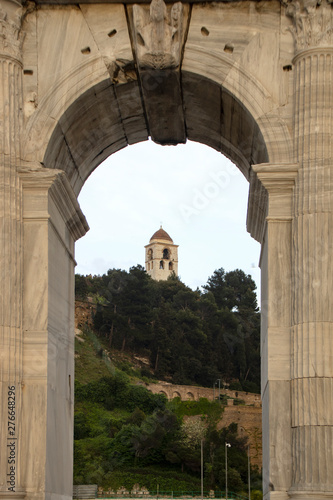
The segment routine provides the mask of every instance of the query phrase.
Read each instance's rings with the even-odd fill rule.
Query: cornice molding
[[[297,176],[299,167],[298,164],[270,164],[263,164],[253,165],[252,168],[257,177],[268,193],[268,212],[266,216],[266,222],[287,222],[293,219],[293,191]]]
[[[253,165],[252,168],[257,175],[259,179],[267,190],[269,194],[276,192],[289,190],[293,188],[298,172],[298,164],[263,164]]]
[[[48,192],[62,217],[68,229],[75,241],[84,236],[89,229],[89,226],[81,210],[78,202],[70,184],[64,171],[53,169],[48,169],[41,167],[23,167],[18,168],[18,172],[24,189],[44,191]]]

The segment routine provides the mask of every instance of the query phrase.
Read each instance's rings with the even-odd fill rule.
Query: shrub
[[[241,383],[238,381],[234,381],[232,382],[231,382],[229,386],[229,390],[238,391],[242,391],[243,389]]]
[[[234,400],[234,404],[235,406],[240,405],[245,405],[245,401],[243,399],[235,398]]]

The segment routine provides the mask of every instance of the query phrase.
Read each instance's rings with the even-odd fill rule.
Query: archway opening
[[[79,196],[80,205],[90,225],[90,231],[76,245],[77,274],[102,274],[113,267],[126,269],[137,264],[144,265],[144,248],[153,232],[162,223],[179,247],[179,274],[184,283],[194,289],[205,284],[209,276],[221,266],[228,271],[238,268],[251,275],[256,282],[258,291],[260,287],[259,256],[260,246],[246,231],[246,215],[249,184],[238,168],[223,156],[207,146],[192,142],[174,147],[163,147],[149,141],[126,148],[114,154],[95,170],[84,186]]]
[[[71,104],[58,121],[49,140],[44,159],[44,166],[64,170],[76,194],[80,192],[86,180],[98,165],[111,155],[128,145],[148,140],[151,125],[145,113],[138,84],[134,81],[116,86],[106,79],[85,92]],[[234,162],[248,181],[251,175],[251,165],[268,162],[268,152],[263,135],[256,120],[242,102],[219,84],[202,76],[187,72],[182,72],[182,92],[187,139],[206,145],[225,155]],[[261,237],[262,221],[265,215],[267,199],[256,186],[257,191],[249,206],[251,225],[248,229],[258,241]],[[173,143],[171,126],[168,143]],[[221,185],[221,179],[215,178],[213,182]]]
[[[150,135],[150,126],[149,121],[143,111],[139,90],[136,82],[115,87],[108,81],[104,81],[87,91],[71,105],[58,121],[48,145],[44,159],[44,167],[61,169],[65,171],[75,193],[79,194],[83,185],[90,175],[103,160],[126,146],[147,140]],[[236,164],[245,179],[249,180],[251,175],[251,165],[268,161],[268,154],[263,136],[255,119],[244,105],[220,85],[197,75],[183,73],[182,83],[187,139],[210,146],[220,154],[222,152]],[[172,144],[172,131],[167,143]],[[135,198],[140,200],[140,193],[137,192]],[[211,232],[217,233],[218,224]],[[218,174],[214,181],[218,186]],[[265,202],[261,209],[265,213]]]

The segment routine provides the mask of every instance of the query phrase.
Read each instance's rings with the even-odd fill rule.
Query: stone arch
[[[24,321],[18,320],[17,333],[24,324],[24,363],[22,380],[29,379],[21,396],[25,416],[22,451],[32,448],[31,436],[43,432],[47,437],[47,471],[41,462],[33,477],[26,467],[24,481],[34,492],[36,478],[48,477],[45,489],[62,497],[71,495],[71,464],[62,458],[71,456],[71,438],[64,434],[61,442],[56,433],[57,426],[70,428],[73,391],[69,374],[73,373],[71,352],[73,339],[71,312],[73,308],[74,241],[85,234],[87,226],[76,199],[84,183],[94,169],[107,157],[125,146],[146,140],[152,135],[153,121],[146,104],[153,110],[170,82],[174,82],[185,135],[181,136],[168,131],[166,140],[155,141],[164,144],[184,142],[188,139],[203,143],[223,153],[235,163],[251,184],[249,207],[252,234],[263,243],[261,267],[267,273],[270,262],[281,263],[271,278],[267,295],[271,323],[284,327],[277,332],[283,346],[288,345],[289,319],[291,260],[291,195],[297,167],[289,164],[293,158],[291,136],[296,136],[291,117],[293,108],[292,79],[284,70],[283,64],[291,65],[293,46],[290,35],[283,34],[284,18],[280,2],[218,2],[191,5],[191,17],[184,16],[184,43],[179,61],[168,69],[142,68],[136,49],[130,20],[132,5],[89,2],[84,4],[40,8],[26,12],[23,29],[28,33],[23,46],[22,67],[30,73],[23,73],[22,104],[18,78],[11,80],[11,87],[16,86],[11,96],[16,107],[6,109],[7,139],[14,151],[20,141],[23,150],[10,158],[10,175],[14,175],[20,157],[19,179],[12,179],[12,186],[19,186],[15,195],[6,187],[3,191],[16,224],[23,210],[24,246],[18,230],[12,233],[13,258],[4,262],[5,287],[9,290],[24,282],[24,292],[11,301],[9,292],[7,303],[17,309],[17,319],[23,310]],[[265,393],[265,410],[273,415],[269,442],[275,442],[274,454],[267,463],[273,471],[263,475],[272,479],[278,491],[282,488],[274,468],[281,457],[290,456],[290,407],[286,385],[274,378],[271,396]],[[269,245],[263,236],[268,204],[264,186],[284,198],[269,204],[276,231],[271,231]],[[146,70],[145,76],[157,75],[162,83],[157,93],[152,86],[144,97],[142,76]],[[236,19],[238,32],[234,55],[229,55],[233,48],[222,36],[233,36]],[[289,381],[290,369],[283,350],[283,363]],[[284,479],[290,467],[281,463],[279,468]],[[40,423],[35,417],[38,407],[43,409]],[[274,419],[278,414],[285,421],[279,426]],[[17,257],[23,246],[23,264]],[[55,472],[53,462],[65,469]],[[36,445],[32,461],[40,454]],[[6,350],[19,344],[7,342]],[[268,351],[265,334],[262,349]],[[263,365],[266,383],[270,375]],[[34,391],[39,376],[43,383]],[[22,120],[22,138],[17,117]],[[182,397],[176,390],[172,397]],[[275,50],[273,58],[267,51]],[[38,255],[38,259],[30,259],[31,255]],[[22,207],[16,202],[23,198]]]
[[[249,213],[251,219],[260,219],[256,225],[261,227],[249,228],[256,239],[262,241],[264,220],[267,209],[267,196],[252,170],[252,165],[265,164],[278,160],[286,162],[290,160],[291,143],[287,127],[275,111],[269,94],[254,77],[239,67],[232,68],[233,78],[222,83],[217,77],[213,78],[187,67],[182,72],[182,93],[187,139],[205,144],[224,154],[236,164],[251,185],[256,195],[251,197],[250,191]],[[48,124],[39,154],[44,150],[42,161],[47,170],[61,170],[65,172],[75,194],[78,195],[85,181],[97,166],[111,154],[128,145],[148,139],[150,124],[147,120],[143,106],[139,86],[136,80],[115,86],[108,77],[99,81],[72,99],[68,107],[60,107],[56,120],[51,122],[47,119]],[[181,398],[181,394],[176,390],[172,396]],[[42,127],[36,128],[43,135]],[[217,178],[216,182],[224,182]]]
[[[49,168],[59,168],[67,173],[74,191],[78,194],[85,180],[98,165],[111,154],[126,146],[147,139],[148,135],[138,86],[136,82],[131,82],[115,87],[99,66],[93,60],[89,74],[98,66],[93,78],[87,83],[86,67],[82,68],[82,81],[77,85],[77,71],[73,73],[73,87],[77,92],[66,93],[65,102],[63,94],[69,85],[68,78],[63,82],[57,82],[57,87],[51,89],[37,110],[28,120],[23,139],[23,154],[27,161],[39,161]],[[248,179],[248,164],[279,161],[285,163],[291,161],[292,153],[292,142],[287,126],[271,106],[267,110],[267,104],[271,99],[268,93],[252,75],[246,74],[242,68],[237,68],[237,74],[233,68],[234,77],[222,85],[219,80],[189,71],[183,71],[183,91],[188,98],[187,105],[191,112],[188,117],[188,139],[204,143],[223,153],[240,168]],[[257,152],[253,155],[248,151],[244,158],[243,149],[249,149],[250,140],[240,140],[236,133],[234,139],[228,134],[224,136],[231,119],[231,112],[247,118],[245,122],[251,136],[255,141],[257,133],[260,140],[256,146]],[[222,99],[222,107],[229,112],[228,119],[220,131],[218,122],[215,129],[209,116],[203,116],[202,111],[206,109],[209,94]],[[73,135],[75,136],[75,116],[84,127],[80,132],[80,137],[73,151]],[[112,142],[107,143],[106,138],[111,132]],[[233,80],[242,81],[242,85],[233,85]],[[90,154],[83,160],[85,153],[88,149]],[[216,63],[226,63],[220,59]],[[75,165],[69,165],[70,161],[74,161]],[[126,131],[123,136],[119,130]],[[197,98],[201,91],[201,99]],[[220,108],[220,102],[216,109]]]
[[[236,164],[251,184],[248,212],[248,230],[255,239],[262,242],[264,221],[267,208],[267,196],[252,169],[252,165],[273,162],[278,158],[281,163],[286,162],[290,159],[291,143],[286,125],[271,108],[271,100],[267,92],[252,76],[237,68],[240,84],[233,86],[231,82],[223,85],[200,74],[187,71],[182,71],[182,91],[187,138],[207,145],[223,153]],[[45,153],[42,160],[43,166],[65,171],[76,195],[79,193],[85,181],[94,169],[107,157],[127,145],[148,139],[150,123],[147,124],[138,84],[135,80],[116,86],[109,79],[101,81],[83,92],[67,109],[63,108],[57,122],[52,121],[53,130],[50,137],[45,136],[42,140]],[[51,133],[51,123],[49,127],[35,127],[41,135]],[[214,181],[223,185],[224,179],[218,178]]]
[[[130,144],[147,139],[148,135],[138,87],[135,81],[116,87],[108,80],[104,80],[84,92],[60,116],[45,147],[43,162],[45,167],[60,169],[65,171],[77,195],[84,182],[93,170],[112,153]],[[187,111],[185,117],[188,139],[206,144],[223,153],[237,165],[249,181],[251,164],[267,163],[274,154],[271,142],[271,138],[279,128],[279,134],[285,136],[286,132],[280,120],[267,119],[256,120],[245,105],[226,88],[203,76],[184,71],[182,80],[184,100]],[[131,116],[131,135],[126,134],[127,120]]]
[[[24,160],[42,162],[53,132],[60,122],[64,126],[63,131],[66,137],[68,127],[61,118],[85,93],[96,87],[97,94],[101,87],[115,97],[116,106],[106,106],[104,112],[121,115],[121,127],[126,128],[125,139],[105,145],[105,157],[127,144],[132,144],[148,137],[135,70],[132,46],[127,25],[128,10],[125,5],[105,4],[54,10],[51,17],[47,12],[31,12],[25,20],[24,29],[34,33],[33,38],[26,37],[23,48],[34,46],[37,17],[40,29],[42,25],[55,46],[53,50],[40,50],[40,64],[56,62],[66,40],[59,38],[59,33],[66,33],[68,23],[80,33],[80,37],[66,49],[72,52],[55,79],[46,74],[47,84],[37,102],[29,94],[25,103],[28,119],[25,129],[23,149]],[[192,92],[198,80],[213,82],[236,99],[252,115],[264,138],[270,162],[288,162],[291,158],[291,140],[288,128],[279,115],[278,105],[281,80],[273,77],[272,71],[261,70],[258,77],[258,56],[265,62],[267,54],[256,46],[260,41],[260,35],[267,36],[267,26],[260,24],[259,17],[251,16],[252,12],[235,5],[226,6],[216,3],[213,8],[205,8],[204,20],[215,30],[220,30],[222,19],[227,15],[239,20],[248,30],[243,48],[248,56],[243,59],[231,58],[227,51],[205,43],[199,30],[195,30],[186,42],[186,53],[181,65],[183,93],[188,89]],[[195,115],[193,106],[193,114],[185,119],[197,123],[188,127],[188,138],[205,143],[223,152],[239,165],[242,161],[242,155],[237,159],[237,151],[229,151],[228,137],[222,147],[213,139],[213,135],[204,133],[206,117],[201,113]],[[278,2],[263,16],[270,15],[268,35],[273,36],[280,31],[280,7]],[[200,7],[192,10],[191,25],[201,21],[202,12]],[[108,31],[103,32],[105,18],[112,19],[114,37],[110,38]],[[72,178],[71,183],[77,192],[85,179]],[[81,50],[83,41],[90,49],[88,55]],[[256,55],[255,68],[248,63],[252,58],[252,52]],[[136,106],[129,108],[129,93]],[[279,51],[278,41],[273,39],[274,50]],[[138,120],[140,116],[142,126],[138,135]],[[191,81],[190,75],[195,75],[197,80]],[[210,88],[205,91],[207,98],[210,93]],[[107,39],[109,52],[105,52]],[[190,102],[183,102],[187,109]],[[59,163],[67,160],[58,158]],[[206,142],[201,137],[206,135]],[[198,100],[199,108],[203,108]],[[114,120],[113,133],[116,124]]]
[[[191,139],[208,145],[230,157],[250,181],[249,216],[251,234],[262,242],[262,366],[264,422],[264,498],[306,498],[333,497],[332,450],[330,446],[332,430],[331,309],[332,270],[327,262],[332,252],[333,192],[331,169],[332,147],[332,118],[327,103],[332,102],[333,57],[332,2],[308,2],[271,0],[264,2],[248,0],[165,4],[157,0],[158,15],[150,15],[150,5],[88,0],[79,4],[69,0],[37,0],[30,2],[2,0],[0,58],[2,71],[0,165],[1,241],[5,241],[1,256],[1,328],[3,368],[2,394],[15,383],[19,437],[16,498],[72,498],[71,458],[72,454],[71,428],[73,404],[73,280],[75,264],[74,243],[88,228],[76,198],[85,180],[104,158],[121,148],[152,137],[161,144],[173,144]],[[0,486],[2,496],[6,495],[6,471],[3,467]],[[7,436],[0,432],[1,456],[5,456]],[[137,45],[144,28],[149,44]],[[166,23],[164,31],[158,26],[161,12]],[[315,393],[319,404],[315,405],[309,394]],[[177,123],[179,135],[171,127]]]
[[[195,399],[194,394],[191,392],[187,392],[186,397],[187,400],[191,400],[194,401]]]
[[[85,181],[97,166],[111,154],[128,145],[148,139],[150,125],[145,114],[137,81],[132,81],[119,85],[114,85],[109,78],[99,81],[85,90],[72,101],[68,107],[59,107],[59,112],[53,120],[38,112],[31,120],[38,125],[32,134],[39,132],[41,136],[39,140],[40,146],[36,153],[46,172],[64,172],[75,194],[78,195]],[[284,124],[277,116],[266,112],[260,99],[249,104],[249,97],[238,88],[234,89],[231,83],[225,84],[192,71],[182,71],[182,93],[184,104],[187,139],[203,143],[224,154],[236,164],[246,178],[254,185],[252,165],[265,164],[277,157],[285,159],[289,157],[290,140],[281,140],[276,144],[276,137],[287,137],[288,133]],[[267,197],[263,194],[253,210],[261,214],[264,221],[267,208]],[[264,93],[254,79],[246,76],[250,88],[254,88],[256,93],[262,97]],[[181,394],[176,390],[171,396],[181,398]],[[22,147],[28,150],[29,139]],[[186,399],[194,399],[193,395],[187,394]],[[258,231],[258,239],[261,239],[262,232]],[[223,179],[216,178],[216,182],[223,182]],[[32,159],[28,153],[27,158]]]
[[[161,390],[160,389],[159,394],[163,395],[168,399],[169,399],[168,395],[165,391]]]
[[[332,313],[329,307],[332,273],[326,261],[332,252],[331,236],[333,187],[331,181],[332,121],[327,104],[332,101],[333,56],[332,9],[329,1],[317,2],[316,9],[297,1],[236,1],[177,3],[157,6],[172,15],[162,36],[160,28],[149,50],[162,42],[165,50],[145,53],[137,45],[140,15],[149,17],[149,5],[136,6],[88,0],[80,4],[65,0],[49,7],[51,0],[27,2],[2,0],[0,21],[4,44],[0,42],[0,53],[2,74],[0,168],[1,213],[4,220],[0,227],[3,244],[1,259],[3,293],[1,299],[4,373],[3,390],[17,383],[17,428],[19,432],[17,498],[71,498],[71,430],[73,399],[73,278],[75,265],[74,242],[86,232],[87,225],[76,199],[85,180],[104,158],[123,147],[154,137],[152,111],[167,94],[164,108],[175,110],[183,130],[178,135],[168,128],[168,115],[155,113],[168,133],[155,141],[165,144],[194,140],[209,145],[232,159],[250,182],[249,217],[251,232],[262,243],[261,264],[263,280],[262,368],[265,448],[264,498],[307,498],[333,496],[331,433],[331,342]],[[143,87],[147,76],[160,81],[159,92]],[[2,456],[7,447],[5,432],[0,433]],[[310,391],[327,404],[313,405]],[[6,490],[6,477],[3,469],[0,492]],[[25,465],[27,455],[34,468]],[[314,346],[310,357],[306,345]],[[312,262],[311,273],[304,263]]]

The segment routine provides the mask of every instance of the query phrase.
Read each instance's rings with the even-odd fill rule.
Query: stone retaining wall
[[[97,488],[98,488],[96,484],[92,484],[94,485],[74,485],[73,488],[73,499],[80,499],[84,500],[93,499],[97,497]]]
[[[205,398],[212,401],[218,397],[219,392],[218,388],[212,389],[214,388],[206,388],[194,386],[189,386],[177,385],[161,382],[157,384],[149,384],[146,388],[155,394],[161,393],[165,395],[168,400],[178,397],[182,400],[193,400],[197,401],[201,398]],[[252,405],[261,407],[261,399],[260,395],[241,391],[235,391],[221,388],[220,393],[234,399],[243,399],[246,405]]]
[[[232,423],[237,423],[238,427],[238,435],[241,437],[247,436],[250,447],[250,457],[252,465],[257,465],[261,470],[262,466],[262,407],[260,395],[241,391],[234,391],[226,389],[221,389],[220,394],[225,395],[229,398],[223,412],[222,417],[218,425],[218,429],[229,426]],[[157,384],[151,384],[146,387],[155,394],[161,393],[165,395],[169,400],[179,396],[183,400],[193,400],[197,401],[201,398],[206,398],[212,401],[218,397],[218,389],[204,388],[203,387],[175,385],[161,382]],[[235,398],[245,401],[245,405],[234,405]]]

